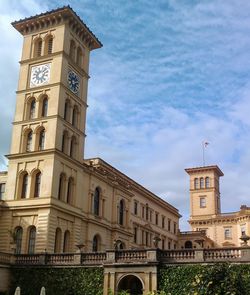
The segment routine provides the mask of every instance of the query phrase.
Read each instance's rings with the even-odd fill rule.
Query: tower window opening
[[[35,183],[34,194],[34,198],[36,198],[40,197],[41,180],[41,172],[38,172],[35,177]]]
[[[48,100],[46,96],[43,100],[42,105],[42,115],[41,113],[42,117],[46,117],[48,112]]]
[[[22,177],[22,181],[21,194],[21,198],[27,198],[28,188],[28,175],[26,172]]]
[[[32,144],[33,132],[31,131],[29,131],[27,135],[27,136],[26,151],[29,152],[31,151]]]
[[[45,144],[45,131],[46,130],[42,129],[39,134],[39,145],[38,149],[40,150],[44,150]]]

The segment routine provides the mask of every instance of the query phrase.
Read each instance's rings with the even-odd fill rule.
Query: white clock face
[[[80,79],[79,77],[74,71],[70,70],[68,72],[68,84],[70,89],[73,93],[77,94],[79,93],[80,83]]]
[[[50,72],[51,64],[49,63],[47,64],[45,64],[37,66],[32,67],[31,70],[30,87],[34,87],[43,85],[48,83],[50,79]]]

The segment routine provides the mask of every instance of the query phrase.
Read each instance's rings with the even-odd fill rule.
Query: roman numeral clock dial
[[[31,69],[30,86],[31,87],[35,87],[43,85],[48,83],[50,79],[50,72],[51,64],[49,63],[50,64],[45,64],[37,66],[33,66]]]
[[[79,94],[80,83],[80,79],[79,77],[74,71],[70,70],[69,69],[67,78],[68,82],[68,86],[71,91],[75,94]]]

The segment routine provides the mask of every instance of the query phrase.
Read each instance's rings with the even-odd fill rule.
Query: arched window
[[[39,38],[35,41],[34,53],[34,57],[40,57],[42,53],[42,40],[43,39]]]
[[[62,152],[67,153],[68,149],[67,150],[68,142],[68,132],[66,131],[63,132],[62,141]]]
[[[210,181],[209,177],[206,177],[205,180],[205,187],[208,188],[210,187]]]
[[[41,129],[39,135],[39,141],[38,150],[44,150],[45,142],[45,130],[43,129]]]
[[[26,151],[29,152],[31,151],[32,143],[33,132],[31,130],[27,133],[26,146]]]
[[[82,57],[83,57],[81,48],[79,46],[77,49],[77,66],[78,64],[81,68],[82,64]]]
[[[194,189],[198,189],[198,178],[195,178],[194,181]]]
[[[15,230],[15,241],[16,245],[15,254],[21,254],[22,243],[22,239],[23,231],[22,227],[17,227]]]
[[[70,57],[74,62],[75,60],[75,52],[76,46],[74,41],[72,39],[70,42],[70,54],[69,52]]]
[[[70,233],[67,229],[64,234],[64,238],[63,249],[64,254],[66,252],[68,252],[70,251]]]
[[[185,243],[185,247],[184,245],[185,249],[192,249],[193,247],[193,245],[191,241],[186,241]]]
[[[29,233],[28,246],[28,254],[34,254],[35,250],[36,234],[36,228],[37,227],[34,226],[30,227]]]
[[[35,116],[36,103],[35,99],[32,99],[30,102],[29,118],[29,119],[33,119]]]
[[[41,173],[40,171],[36,173],[35,178],[34,194],[34,198],[36,198],[40,197],[40,193],[41,181]]]
[[[70,105],[68,100],[65,101],[64,112],[64,119],[67,120],[68,120],[69,116],[69,109]]]
[[[99,216],[100,199],[100,189],[98,188],[96,188],[94,194],[94,214],[98,216]]]
[[[22,175],[22,179],[21,194],[21,198],[27,198],[28,192],[28,173],[26,172]]]
[[[64,174],[62,172],[60,175],[59,182],[58,197],[59,200],[63,200],[64,199],[65,185],[65,181],[66,179]]]
[[[45,96],[42,102],[42,110],[41,115],[42,117],[46,117],[48,112],[48,98],[46,97]]]
[[[62,233],[60,228],[57,228],[55,234],[55,240],[54,249],[54,253],[60,253],[61,251],[61,243]]]
[[[99,239],[97,235],[96,234],[93,238],[92,245],[92,251],[95,252],[99,251],[100,246],[99,243]]]
[[[53,35],[52,37],[51,35],[47,37],[45,43],[45,54],[51,54],[53,50]]]
[[[70,157],[75,158],[76,154],[75,152],[76,148],[76,138],[73,136],[72,136],[70,144]]]
[[[67,196],[67,203],[72,204],[73,202],[73,179],[71,176],[68,181]]]
[[[77,127],[78,123],[78,110],[77,106],[74,106],[73,110],[72,119],[72,125],[75,127]]]
[[[122,199],[119,204],[119,224],[122,225],[124,224],[124,202]]]
[[[201,189],[204,188],[204,178],[202,176],[200,179],[200,187]]]

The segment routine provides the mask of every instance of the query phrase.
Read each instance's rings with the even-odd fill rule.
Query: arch
[[[65,191],[66,176],[63,172],[62,174],[61,172],[59,180],[58,194],[58,198],[59,200],[63,200],[64,199]]]
[[[95,235],[94,236],[92,242],[92,252],[97,252],[101,250],[100,247],[101,243],[101,239],[99,235],[97,234]]]
[[[192,249],[193,247],[192,241],[186,241],[184,247],[187,249]]]
[[[60,253],[61,251],[61,246],[62,232],[60,228],[58,228],[60,227],[56,228],[55,235],[54,253]]]
[[[118,250],[122,250],[126,248],[126,247],[125,243],[120,240],[116,240],[115,243],[115,249]]]
[[[22,242],[23,230],[21,226],[17,226],[19,227],[16,227],[14,233],[15,231],[15,241],[16,245],[15,254],[21,254],[22,246]]]
[[[200,187],[201,189],[204,188],[204,178],[202,176],[200,179]]]
[[[24,172],[20,174],[19,178],[21,186],[20,197],[22,199],[24,199],[28,197],[28,174],[25,170]]]
[[[142,295],[143,293],[143,283],[139,276],[133,275],[128,274],[130,275],[125,275],[118,281],[117,288],[118,292],[127,291],[129,294],[134,295]]]
[[[41,189],[40,191],[41,185],[41,177],[42,175],[40,170],[37,170],[34,176],[34,190],[33,197],[36,198],[40,197],[40,193]]]
[[[120,200],[119,205],[119,223],[120,225],[124,225],[124,208],[125,210],[124,206],[125,208],[124,204],[124,200],[122,200],[124,199]]]
[[[66,200],[68,204],[73,204],[73,189],[74,181],[72,177],[70,177],[68,181],[67,195],[67,199]]]
[[[34,52],[33,56],[36,57],[40,57],[42,54],[42,42],[43,44],[42,38],[38,37],[40,38],[36,38],[34,42]]]
[[[75,61],[75,54],[76,46],[74,40],[71,40],[70,43],[70,48],[69,55],[72,60]]]
[[[28,254],[34,254],[35,252],[36,235],[36,228],[35,226],[31,226],[29,229],[28,240]]]
[[[99,187],[98,186],[95,190],[94,194],[93,207],[93,211],[94,215],[95,215],[99,216],[100,206],[100,191],[101,191]]]
[[[195,178],[194,181],[194,189],[198,189],[199,183],[198,178]]]
[[[71,137],[70,146],[70,157],[75,158],[76,156],[76,137],[74,136]]]
[[[70,234],[69,230],[66,230],[64,234],[63,248],[63,252],[65,253],[70,251]]]
[[[72,118],[72,125],[75,127],[79,126],[78,125],[78,115],[79,111],[77,106],[75,105],[73,109]]]
[[[45,54],[47,55],[52,54],[53,50],[53,36],[50,34],[46,36],[45,39]]]
[[[209,188],[210,186],[210,179],[211,178],[207,177],[205,179],[205,188]]]

